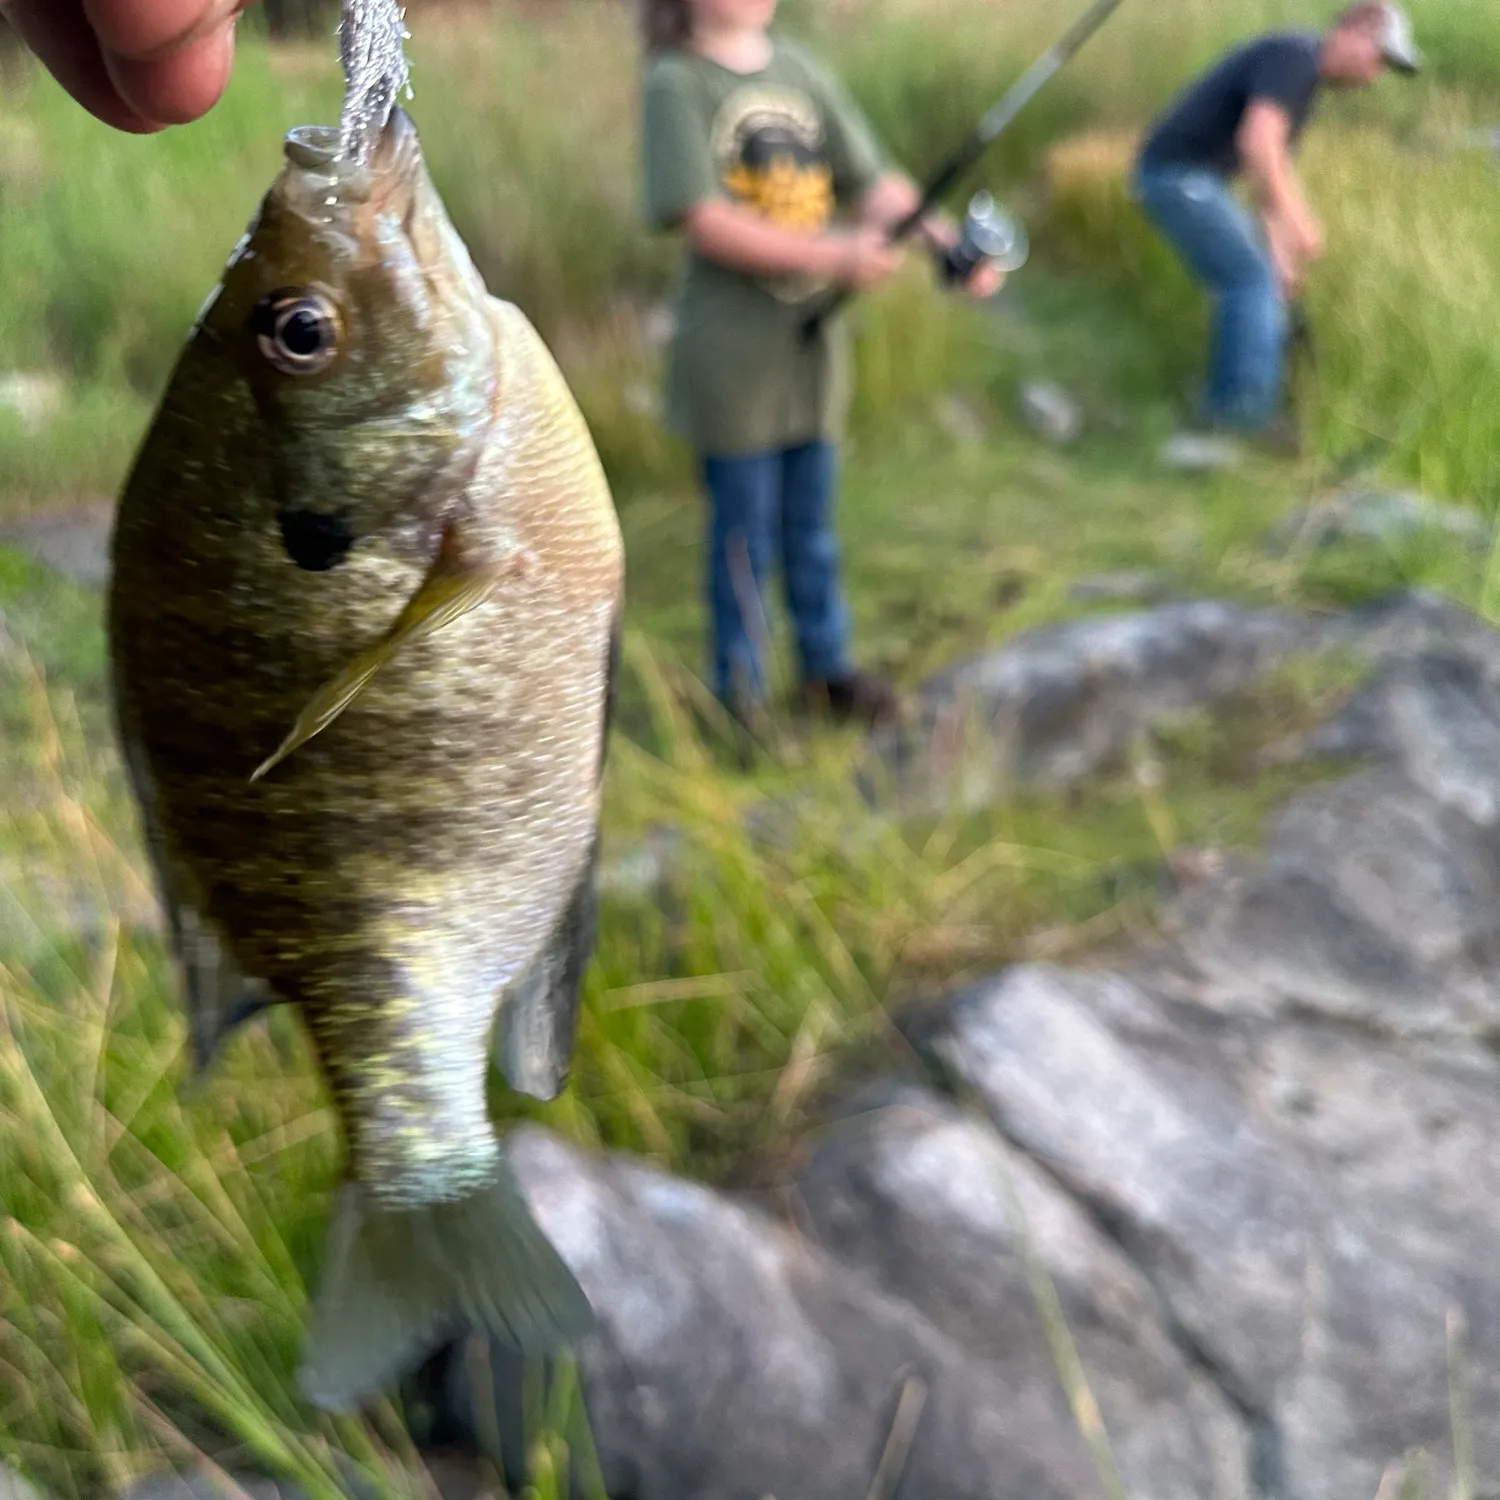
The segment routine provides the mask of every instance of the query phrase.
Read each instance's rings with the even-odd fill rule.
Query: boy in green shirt
[[[836,717],[876,722],[894,717],[898,700],[888,684],[852,668],[847,653],[848,626],[832,519],[837,449],[849,396],[847,335],[835,318],[809,339],[806,320],[832,287],[872,288],[896,272],[901,254],[887,245],[886,230],[916,207],[920,194],[908,177],[888,169],[868,123],[834,78],[801,48],[768,33],[777,0],[644,0],[649,57],[644,90],[645,205],[654,227],[684,229],[689,250],[668,377],[668,422],[694,448],[709,501],[709,581],[714,689],[740,716],[766,692],[757,634],[773,552],[779,551],[786,597],[796,634],[804,702],[825,707]],[[968,283],[975,295],[989,295],[1000,285],[998,273],[982,267]],[[926,226],[934,243],[951,242],[953,227],[939,220]],[[854,215],[848,227],[836,226],[835,215],[847,207]]]

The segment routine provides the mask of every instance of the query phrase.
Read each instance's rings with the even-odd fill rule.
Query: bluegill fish
[[[270,1003],[299,1007],[339,1109],[349,1161],[314,1309],[303,1389],[322,1406],[348,1408],[460,1327],[474,1321],[525,1349],[552,1349],[588,1328],[588,1302],[529,1214],[487,1117],[486,1076],[493,1045],[512,1087],[546,1099],[567,1077],[579,985],[594,940],[594,873],[603,749],[612,694],[623,566],[618,520],[586,426],[554,362],[521,311],[488,295],[426,172],[414,126],[396,110],[364,164],[342,155],[335,130],[294,130],[280,175],[191,335],[121,499],[114,538],[109,621],[119,729],[184,976],[194,1048],[204,1062],[236,1021]]]

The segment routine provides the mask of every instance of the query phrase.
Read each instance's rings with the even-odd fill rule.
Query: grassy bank
[[[1148,923],[1164,844],[1246,844],[1289,780],[1256,772],[1253,752],[1314,712],[1340,683],[1293,675],[1155,744],[1156,776],[1120,767],[1078,800],[1036,796],[903,830],[874,825],[849,792],[850,742],[791,731],[752,776],[735,773],[699,687],[698,505],[653,417],[658,354],[647,337],[673,255],[636,225],[633,48],[620,6],[585,5],[461,24],[416,12],[416,116],[441,189],[492,285],[530,312],[565,362],[617,482],[631,564],[626,707],[608,771],[606,837],[612,856],[671,828],[686,872],[664,892],[612,895],[580,1029],[576,1086],[540,1117],[583,1142],[642,1151],[674,1169],[731,1181],[772,1162],[841,1071],[899,1057],[890,1010],[1016,955],[1070,953]],[[860,309],[862,386],[843,505],[860,654],[909,683],[960,655],[1080,609],[1068,585],[1089,572],[1149,567],[1177,590],[1318,606],[1403,583],[1429,583],[1488,606],[1493,570],[1438,553],[1365,553],[1337,564],[1273,562],[1259,544],[1273,520],[1308,497],[1331,461],[1374,434],[1390,439],[1385,472],[1492,512],[1500,473],[1495,178],[1485,159],[1448,148],[1500,83],[1500,15],[1473,0],[1427,0],[1415,8],[1436,76],[1333,107],[1307,158],[1332,245],[1312,301],[1324,355],[1313,408],[1319,451],[1304,468],[1255,470],[1206,482],[1162,476],[1151,456],[1198,361],[1201,309],[1122,191],[1130,140],[1181,77],[1235,32],[1308,14],[1289,4],[1133,3],[1036,108],[985,175],[1028,212],[1039,254],[1000,310],[975,311],[940,300],[920,270]],[[297,1475],[313,1494],[330,1494],[341,1453],[371,1472],[399,1470],[405,1443],[394,1411],[365,1424],[320,1422],[288,1394],[337,1154],[330,1118],[291,1017],[237,1039],[209,1088],[182,1097],[181,1024],[108,731],[98,601],[0,549],[0,720],[7,770],[0,849],[0,1449],[58,1496],[101,1494],[142,1469],[204,1451]],[[230,98],[203,124],[146,142],[110,136],[36,78],[0,99],[0,365],[60,381],[55,409],[35,427],[0,409],[0,517],[115,489],[189,323],[275,168],[285,127],[336,113],[337,87],[327,52],[247,46]],[[1054,32],[1056,8],[893,2],[883,10],[798,13],[907,161],[931,163]],[[1063,378],[1084,400],[1091,435],[1068,454],[1039,447],[1009,417],[1015,382],[1039,373]],[[787,792],[809,808],[790,836],[769,847],[746,837],[747,810]],[[537,1500],[559,1494],[560,1449],[537,1451]]]

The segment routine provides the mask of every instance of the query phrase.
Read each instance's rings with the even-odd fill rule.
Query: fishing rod
[[[1299,297],[1288,308],[1288,345],[1294,371],[1300,363],[1312,385],[1316,414],[1321,416],[1323,391],[1319,346],[1305,301]],[[1343,452],[1330,456],[1323,473],[1315,485],[1315,491],[1340,487],[1364,473],[1395,446],[1396,438],[1377,435],[1353,445]],[[1297,421],[1296,400],[1289,383],[1287,397],[1289,414]]]
[[[1318,368],[1318,349],[1311,320],[1304,302],[1299,298],[1288,307],[1288,343],[1293,355],[1301,354],[1310,368],[1315,372]]]
[[[923,190],[919,205],[890,229],[887,242],[895,246],[910,236],[957,182],[1010,127],[1034,97],[1057,74],[1116,11],[1125,0],[1098,0],[1066,33],[1023,74],[999,102],[988,111],[971,134],[936,172]],[[1007,227],[1016,232],[1019,227],[997,217],[998,212],[992,202],[983,214],[974,212],[983,205],[972,205],[965,235],[973,249],[982,249],[985,217],[996,240],[1004,238]],[[804,329],[810,337],[851,298],[853,290],[844,287],[827,299],[808,319]],[[979,238],[966,233],[978,229]]]

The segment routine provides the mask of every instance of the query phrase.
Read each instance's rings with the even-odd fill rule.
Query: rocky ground
[[[1443,1475],[1453,1452],[1450,1371],[1480,1414],[1500,1401],[1500,1191],[1499,943],[1494,928],[1500,873],[1500,637],[1436,600],[1409,598],[1326,625],[1212,604],[1176,606],[1044,632],[934,684],[933,698],[976,685],[1006,765],[1053,777],[1083,773],[1132,726],[1225,692],[1287,653],[1332,645],[1368,655],[1365,685],[1297,751],[1358,760],[1350,775],[1299,794],[1272,818],[1260,859],[1209,861],[1166,907],[1160,938],[1098,970],[1020,967],[999,974],[906,1021],[923,1069],[871,1082],[803,1153],[775,1213],[621,1161],[588,1159],[540,1132],[519,1137],[514,1150],[540,1217],[600,1308],[603,1330],[584,1360],[594,1432],[611,1496],[658,1500],[774,1495],[789,1500],[882,1493],[915,1497],[1093,1497],[1107,1492],[1087,1435],[1096,1413],[1130,1495],[1368,1500],[1407,1453],[1423,1448]],[[444,1391],[450,1412],[478,1440],[472,1360],[453,1359]],[[1470,1433],[1479,1472],[1500,1472],[1500,1437],[1482,1420]],[[1060,1378],[1057,1333],[1066,1326],[1091,1396]],[[497,1354],[494,1390],[514,1389],[515,1374]]]
[[[739,1200],[622,1158],[592,1157],[535,1128],[515,1136],[512,1151],[540,1221],[583,1283],[601,1318],[581,1365],[595,1445],[611,1500],[1083,1500],[1123,1492],[1152,1500],[1365,1500],[1395,1491],[1407,1455],[1426,1452],[1437,1492],[1455,1480],[1454,1446],[1478,1472],[1499,1475],[1500,1261],[1500,935],[1500,635],[1434,597],[1408,596],[1330,620],[1208,601],[1170,602],[1035,631],[928,684],[916,733],[873,746],[866,783],[877,809],[995,796],[1016,780],[1075,783],[1118,756],[1141,730],[1231,693],[1295,656],[1336,650],[1361,662],[1362,686],[1281,756],[1338,762],[1343,775],[1298,793],[1271,817],[1259,856],[1205,856],[1179,877],[1156,934],[1094,968],[1016,966],[902,1018],[913,1061],[906,1073],[865,1080],[796,1154],[776,1193]],[[516,1462],[520,1374],[502,1350],[451,1349],[423,1378],[434,1440]],[[138,1497],[217,1493],[205,1476]],[[462,1465],[448,1470],[455,1496],[478,1483]]]
[[[974,689],[1005,767],[1057,778],[1086,772],[1134,726],[1218,695],[1292,651],[1333,644],[1371,658],[1366,684],[1298,752],[1360,760],[1352,775],[1298,794],[1270,820],[1262,859],[1209,862],[1166,908],[1161,939],[1102,970],[1013,968],[906,1022],[927,1070],[871,1082],[801,1157],[778,1215],[620,1161],[592,1161],[540,1133],[513,1148],[540,1217],[600,1309],[604,1329],[584,1360],[590,1412],[610,1495],[622,1497],[839,1497],[869,1493],[878,1472],[898,1476],[883,1493],[917,1497],[1094,1497],[1106,1492],[1086,1435],[1095,1407],[1076,1387],[1070,1404],[1044,1311],[1050,1282],[1128,1493],[1156,1497],[1371,1497],[1406,1452],[1427,1449],[1441,1474],[1452,1451],[1451,1367],[1460,1367],[1476,1413],[1500,1399],[1497,1028],[1500,1017],[1500,836],[1500,637],[1434,599],[1409,598],[1326,624],[1213,604],[1186,604],[1042,632],[933,685],[933,700]],[[477,1438],[471,1362],[454,1359],[446,1404]],[[1479,1472],[1500,1472],[1500,1440],[1485,1423],[1473,1430]],[[514,1375],[496,1355],[495,1390],[513,1389]]]

